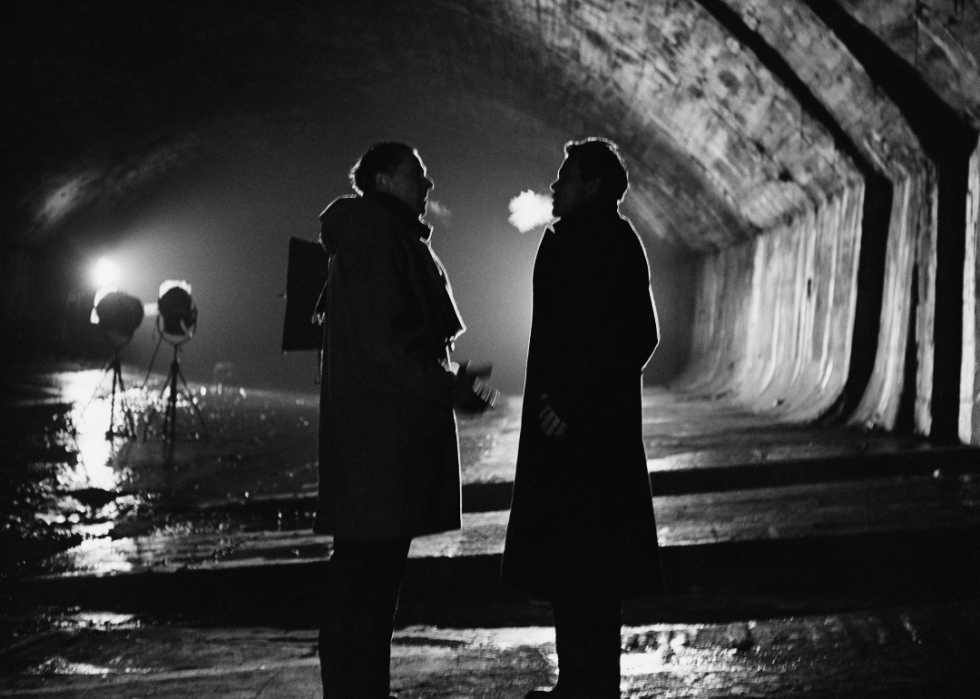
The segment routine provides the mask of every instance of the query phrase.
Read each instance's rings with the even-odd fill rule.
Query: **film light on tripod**
[[[112,375],[112,388],[109,394],[109,425],[104,437],[110,441],[118,437],[134,436],[136,430],[134,414],[126,400],[126,392],[120,360],[120,349],[129,343],[144,317],[144,306],[139,299],[116,289],[120,276],[118,268],[103,257],[93,268],[92,279],[97,286],[90,318],[91,323],[97,325],[112,350],[112,356],[103,368],[103,377]],[[117,397],[122,419],[121,426],[116,419]]]
[[[101,290],[96,295],[92,312],[91,321],[99,326],[105,333],[110,343],[114,346],[121,346],[128,343],[144,318],[144,308],[142,303],[138,298],[113,289],[107,291]]]
[[[176,423],[178,414],[178,394],[182,393],[199,420],[203,434],[207,437],[207,430],[204,419],[197,402],[190,393],[186,380],[181,372],[179,358],[181,347],[193,337],[197,322],[197,310],[191,295],[191,286],[185,280],[169,280],[161,284],[157,304],[157,325],[160,335],[160,342],[165,341],[173,347],[173,356],[167,378],[160,392],[159,401],[164,404],[162,433],[172,445],[177,439]],[[153,405],[148,412],[143,434],[145,438],[153,418],[161,411]],[[147,376],[152,369],[153,358]],[[164,394],[168,397],[164,403]]]
[[[161,284],[157,303],[158,317],[158,322],[161,326],[161,332],[166,335],[189,338],[193,336],[196,329],[198,311],[191,295],[191,285],[184,280],[168,280]]]
[[[93,266],[91,273],[92,282],[97,286],[89,321],[97,326],[104,332],[111,346],[120,347],[128,343],[144,318],[144,306],[139,299],[118,290],[118,284],[121,276],[119,268],[110,259],[102,257]]]

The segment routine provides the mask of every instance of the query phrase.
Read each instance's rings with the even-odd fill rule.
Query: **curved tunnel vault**
[[[245,114],[262,120],[342,118],[354,101],[394,118],[458,123],[457,139],[497,125],[529,160],[555,158],[552,137],[608,136],[620,144],[631,166],[631,190],[624,208],[646,239],[654,271],[679,264],[692,272],[665,295],[664,323],[683,339],[670,381],[672,390],[733,401],[781,422],[825,420],[980,444],[980,388],[977,292],[980,88],[980,3],[958,0],[666,0],[642,3],[610,0],[432,0],[375,2],[320,4],[256,2],[234,12],[219,2],[173,2],[134,9],[127,3],[32,3],[4,8],[3,71],[12,96],[1,108],[14,138],[6,159],[10,185],[3,193],[4,320],[13,325],[46,251],[71,247],[73,221],[140,194],[143,188],[179,174],[183,163],[206,157],[215,133],[241,127]]]

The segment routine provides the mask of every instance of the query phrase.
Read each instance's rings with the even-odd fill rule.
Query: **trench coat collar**
[[[441,334],[448,348],[452,349],[456,338],[466,330],[456,304],[445,268],[433,250],[430,243],[432,227],[420,219],[419,215],[399,199],[389,194],[377,192],[370,192],[363,195],[366,200],[378,202],[394,214],[410,231],[409,235],[426,245],[433,261],[432,293],[438,300],[438,315]]]
[[[419,215],[397,197],[386,193],[378,192],[368,192],[363,195],[365,199],[378,202],[395,214],[409,229],[413,237],[417,238],[426,243],[430,240],[432,232],[432,226],[420,219]]]

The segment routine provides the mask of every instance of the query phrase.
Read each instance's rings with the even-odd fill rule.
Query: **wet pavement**
[[[0,696],[127,697],[143,696],[319,697],[315,636],[319,582],[329,561],[330,539],[310,533],[315,494],[316,395],[194,384],[178,405],[176,441],[164,440],[158,376],[141,389],[142,376],[127,374],[125,405],[110,405],[107,380],[98,368],[17,371],[4,414],[2,505],[0,588]],[[704,697],[745,696],[971,697],[980,695],[980,461],[974,449],[935,446],[914,438],[819,427],[774,427],[725,403],[648,389],[644,402],[645,434],[668,589],[665,596],[632,601],[626,606],[622,661],[624,696]],[[549,609],[502,585],[498,575],[519,430],[520,400],[506,396],[493,413],[460,421],[464,509],[464,530],[415,540],[406,576],[393,653],[393,685],[403,697],[519,697],[531,687],[554,682],[555,660]],[[202,418],[183,400],[193,396]]]
[[[975,649],[961,644],[965,639],[977,643],[978,609],[964,618],[959,607],[933,607],[719,624],[658,624],[623,627],[622,692],[628,697],[837,697],[973,697],[980,680]],[[35,655],[46,660],[18,677],[15,689],[10,682],[3,696],[120,697],[222,696],[227,697],[319,697],[319,681],[315,631],[260,628],[145,628],[126,621],[93,619],[90,627],[52,634],[36,644]],[[409,626],[395,632],[392,657],[392,688],[404,697],[521,697],[528,688],[552,684],[555,678],[554,631],[546,627],[461,629]]]

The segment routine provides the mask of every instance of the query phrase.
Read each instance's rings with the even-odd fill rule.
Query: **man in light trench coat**
[[[614,144],[600,138],[566,144],[566,157],[552,186],[554,214],[560,220],[541,238],[533,273],[533,309],[516,477],[502,570],[504,579],[538,598],[552,602],[560,675],[555,689],[530,691],[528,697],[619,699],[621,602],[624,597],[655,593],[663,589],[656,529],[642,437],[642,371],[659,341],[659,330],[644,247],[629,221],[619,215],[618,206],[628,187],[628,174]]]
[[[460,369],[449,357],[454,341],[464,330],[444,267],[430,247],[431,228],[422,221],[432,184],[415,149],[403,143],[382,141],[367,149],[350,173],[357,195],[338,198],[321,214],[321,243],[329,256],[327,283],[318,306],[324,325],[320,404],[319,495],[314,531],[334,535],[334,548],[329,567],[319,645],[324,697],[382,699],[389,697],[390,645],[401,580],[412,537],[460,528],[461,507],[458,442],[454,406],[478,378],[489,375],[489,365],[474,370]]]

